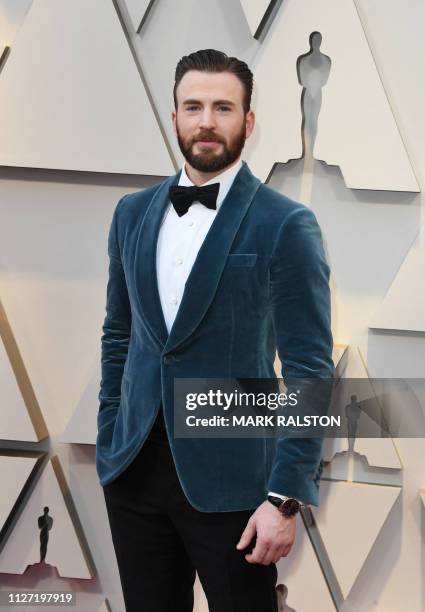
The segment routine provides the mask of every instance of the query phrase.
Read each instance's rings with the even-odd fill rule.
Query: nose
[[[205,129],[211,129],[215,127],[215,120],[213,110],[205,106],[200,116],[199,125],[200,128]]]

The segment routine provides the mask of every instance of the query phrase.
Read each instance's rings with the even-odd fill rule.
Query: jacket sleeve
[[[101,338],[101,375],[100,390],[98,395],[99,407],[97,419],[98,431],[103,427],[110,425],[115,419],[120,404],[122,376],[127,355],[131,330],[131,311],[126,281],[122,264],[118,241],[118,226],[119,210],[126,195],[122,197],[114,210],[108,238],[109,272],[106,294],[106,314],[102,328],[103,334]]]
[[[331,306],[329,282],[330,269],[326,261],[320,228],[313,212],[304,205],[291,212],[280,228],[274,247],[270,268],[270,300],[278,354],[282,365],[282,377],[286,383],[290,378],[319,379],[332,379],[334,375],[334,366],[332,358]],[[276,491],[283,495],[294,497],[306,504],[318,505],[320,477],[323,465],[321,457],[323,437],[300,438],[282,437],[277,440],[276,453],[267,486],[269,491]]]

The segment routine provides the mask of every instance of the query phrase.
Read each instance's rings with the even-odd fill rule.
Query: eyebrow
[[[214,102],[215,105],[224,105],[235,106],[235,103],[229,100],[219,100]],[[198,100],[194,99],[188,99],[183,102],[184,105],[196,104],[200,104],[202,103]]]

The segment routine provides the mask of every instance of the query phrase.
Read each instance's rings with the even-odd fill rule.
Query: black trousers
[[[253,510],[233,512],[200,512],[190,505],[180,485],[167,437],[161,409],[153,429],[138,455],[123,473],[103,488],[108,516],[127,612],[193,612],[193,587],[196,570],[206,595],[210,612],[277,612],[275,586],[277,578],[276,565],[249,564],[243,556],[252,550],[256,539],[242,552],[235,548]]]

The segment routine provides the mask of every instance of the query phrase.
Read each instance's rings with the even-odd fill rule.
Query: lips
[[[221,143],[218,142],[220,141],[212,140],[196,140],[198,141],[194,141],[198,144],[205,147],[211,147],[216,146]]]

